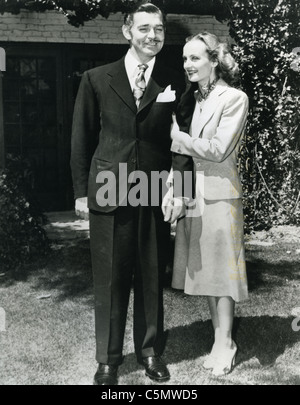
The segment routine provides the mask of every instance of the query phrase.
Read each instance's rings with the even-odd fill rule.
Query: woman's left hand
[[[176,116],[173,112],[172,119],[173,119],[173,123],[171,129],[171,139],[174,140],[175,135],[179,133],[180,133],[180,129],[179,126],[177,122]]]

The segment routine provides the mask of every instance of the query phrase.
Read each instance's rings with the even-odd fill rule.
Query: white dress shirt
[[[132,90],[132,92],[135,87],[135,80],[137,76],[139,71],[138,65],[142,64],[135,58],[130,49],[129,49],[125,57],[125,67],[130,84]],[[147,86],[149,82],[152,74],[156,59],[156,56],[147,63],[148,67],[148,68],[145,73],[145,78],[146,84]]]

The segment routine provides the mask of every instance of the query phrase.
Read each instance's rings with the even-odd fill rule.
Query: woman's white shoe
[[[214,345],[211,352],[207,357],[203,364],[203,368],[207,370],[210,370],[214,368],[217,362],[218,356],[216,345],[215,343]]]
[[[230,373],[235,365],[237,352],[237,347],[235,343],[233,341],[233,345],[232,348],[226,350],[221,353],[218,357],[213,368],[212,374],[217,377],[224,376]]]

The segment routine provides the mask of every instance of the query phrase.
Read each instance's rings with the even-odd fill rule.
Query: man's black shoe
[[[94,378],[94,385],[117,385],[118,382],[117,379],[118,366],[99,364],[98,370]]]
[[[142,364],[145,368],[146,374],[149,378],[158,382],[162,382],[167,381],[170,379],[170,374],[166,366],[162,360],[158,355],[154,356],[145,358],[142,358]]]

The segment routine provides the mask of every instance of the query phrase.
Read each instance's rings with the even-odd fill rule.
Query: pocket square
[[[169,85],[165,90],[165,91],[159,94],[156,101],[159,102],[166,102],[164,103],[170,102],[174,102],[176,99],[176,91],[171,90],[171,85]]]

